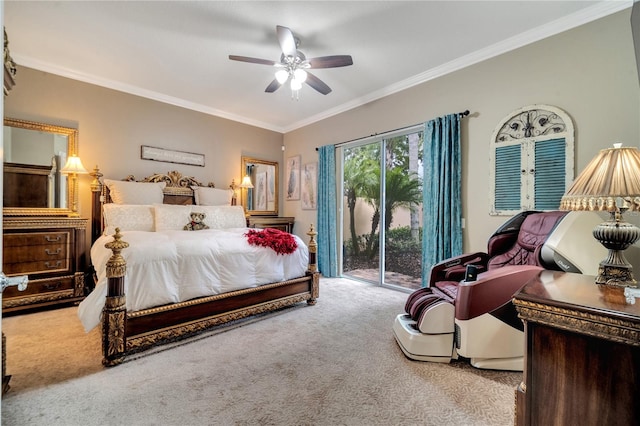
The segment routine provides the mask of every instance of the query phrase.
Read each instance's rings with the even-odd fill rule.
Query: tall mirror
[[[240,187],[242,203],[249,215],[278,215],[278,175],[279,177],[278,163],[254,158],[246,157],[243,156],[241,169],[242,177],[242,181]]]
[[[4,216],[64,216],[72,214],[71,206],[75,205],[73,189],[68,183],[68,176],[60,172],[69,156],[77,154],[77,129],[9,118],[5,118],[3,133],[4,140],[3,211]]]

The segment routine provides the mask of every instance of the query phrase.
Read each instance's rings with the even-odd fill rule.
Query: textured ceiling
[[[543,38],[632,6],[626,1],[302,1],[155,1],[4,1],[4,18],[12,55],[17,64],[281,132],[286,132]],[[280,52],[275,29],[277,25],[289,27],[300,40],[299,49],[309,57],[345,54],[353,56],[354,66],[315,70],[314,74],[334,89],[326,97],[305,84],[298,100],[293,100],[287,87],[283,87],[274,93],[265,93],[264,89],[273,79],[274,67],[228,60],[229,54],[279,60]]]

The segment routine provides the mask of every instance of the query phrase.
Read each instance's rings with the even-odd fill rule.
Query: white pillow
[[[192,205],[154,205],[155,217],[155,227],[156,231],[173,230],[183,230],[184,226],[188,224],[190,220],[190,214],[192,210]]]
[[[133,182],[104,179],[104,184],[109,188],[111,200],[116,204],[143,205],[150,205],[163,202],[163,190],[166,186],[166,182]]]
[[[205,214],[204,223],[212,229],[246,228],[246,219],[243,207],[241,206],[193,206],[191,211],[196,212],[200,212]]]
[[[233,190],[229,189],[223,189],[195,186],[191,186],[191,188],[194,192],[195,204],[198,205],[210,206],[231,205],[231,202],[233,194]]]
[[[115,233],[115,228],[120,228],[121,231],[154,231],[154,210],[153,206],[147,205],[132,205],[107,203],[103,205],[104,235],[111,235]]]

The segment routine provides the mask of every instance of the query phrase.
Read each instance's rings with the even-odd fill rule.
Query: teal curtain
[[[336,172],[335,149],[334,145],[328,145],[318,148],[319,154],[318,187],[318,226],[317,230],[318,234],[317,238],[318,248],[318,267],[323,276],[328,277],[334,277],[338,276],[337,231],[336,226],[337,222],[336,211],[337,200],[336,191]]]
[[[423,229],[422,252],[422,287],[427,286],[431,267],[442,260],[462,254],[461,158],[460,135],[460,114],[451,114],[425,123],[424,151],[423,198]]]

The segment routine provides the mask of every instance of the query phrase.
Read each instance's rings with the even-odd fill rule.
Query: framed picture
[[[205,167],[205,159],[204,154],[200,154],[180,151],[173,150],[143,145],[141,145],[141,159],[190,165]]]
[[[317,210],[317,162],[304,164],[301,175],[301,201],[302,209],[309,210]]]
[[[256,202],[255,209],[261,211],[267,210],[267,199],[268,195],[267,182],[267,171],[256,173],[256,182],[254,190],[256,191],[255,198]]]
[[[285,200],[300,200],[300,165],[301,159],[300,155],[297,156],[289,157],[286,162],[285,179]]]

